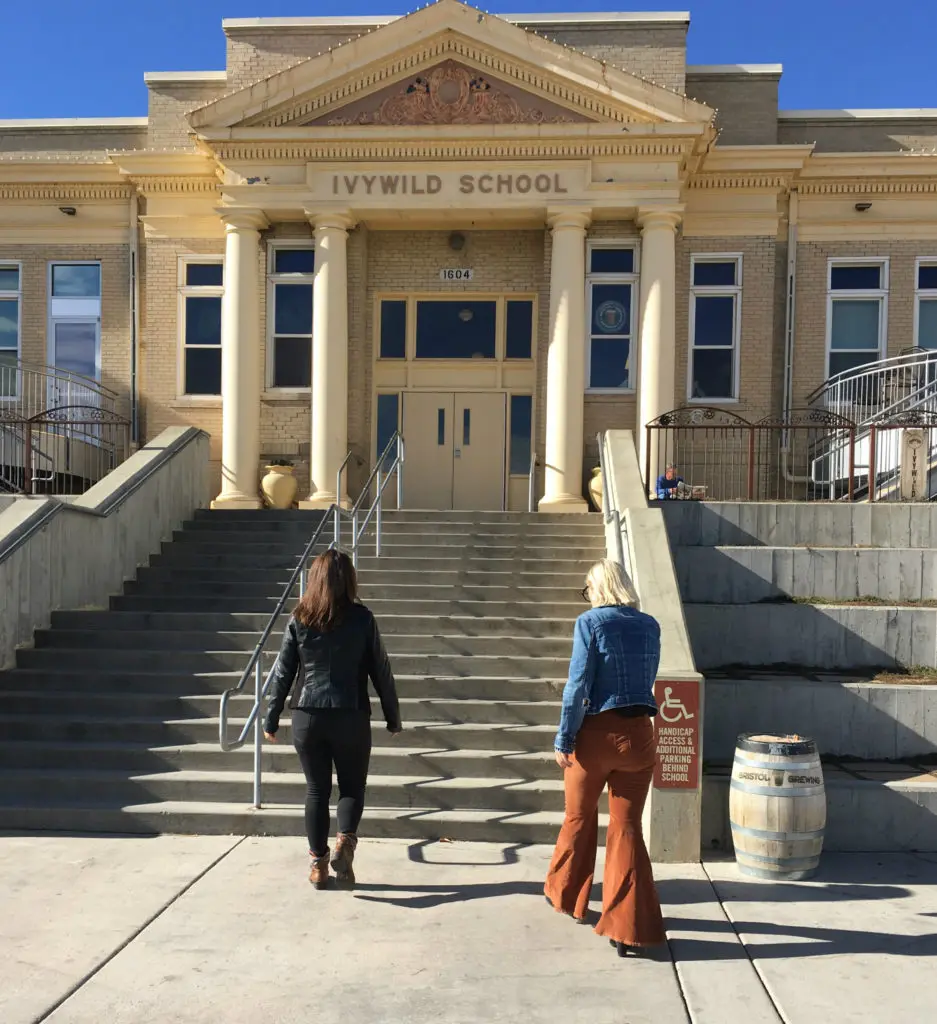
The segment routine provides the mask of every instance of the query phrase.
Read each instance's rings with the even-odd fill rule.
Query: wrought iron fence
[[[71,405],[44,410],[33,416],[23,417],[14,409],[0,405],[0,491],[25,494],[81,494],[128,457],[130,453],[130,421],[114,412],[96,405]]]

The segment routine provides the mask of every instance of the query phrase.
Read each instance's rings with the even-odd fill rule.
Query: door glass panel
[[[52,297],[68,297],[95,298],[100,297],[101,292],[100,277],[100,265],[52,264]]]
[[[437,416],[437,444],[441,446],[445,445],[445,409],[439,408]]]
[[[510,401],[510,421],[511,425],[510,448],[510,474],[515,475],[527,475],[530,469],[531,451],[532,395],[512,395]]]
[[[399,398],[398,394],[378,394],[377,399],[377,456],[380,457],[398,428]],[[393,462],[394,454],[389,452],[387,460],[388,465]]]
[[[417,322],[416,359],[495,359],[496,314],[497,304],[493,301],[426,301],[417,302]]]
[[[471,427],[470,422],[470,409],[466,408],[463,411],[463,445],[466,446],[470,444],[470,431]]]
[[[54,364],[57,368],[90,377],[96,377],[96,354],[97,324],[90,322],[64,322],[54,324]]]

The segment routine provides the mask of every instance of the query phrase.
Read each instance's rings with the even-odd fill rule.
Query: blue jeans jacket
[[[564,688],[560,725],[555,741],[555,750],[569,754],[573,752],[576,738],[586,715],[594,715],[614,708],[639,705],[648,707],[653,715],[658,711],[652,690],[660,661],[660,626],[653,617],[631,608],[622,606],[608,606],[588,610],[576,620],[568,680]]]

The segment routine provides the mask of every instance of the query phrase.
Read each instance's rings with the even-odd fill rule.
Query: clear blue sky
[[[127,116],[147,113],[143,71],[223,69],[224,41],[220,20],[225,17],[404,14],[411,6],[390,0],[163,0],[148,5],[134,0],[8,0],[0,20],[0,118],[35,117]],[[692,63],[782,63],[781,108],[937,107],[937,0],[696,0],[692,4],[615,0],[508,0],[492,4],[478,4],[495,12],[523,13],[586,10],[691,10],[688,59]]]

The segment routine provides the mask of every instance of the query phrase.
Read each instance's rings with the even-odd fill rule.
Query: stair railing
[[[344,510],[335,502],[327,509],[306,546],[286,585],[265,627],[237,684],[221,694],[219,713],[219,741],[222,750],[228,752],[243,747],[253,729],[254,747],[253,780],[253,807],[261,809],[263,735],[261,711],[271,683],[276,662],[264,676],[263,657],[270,637],[298,582],[300,595],[305,592],[307,566],[312,553],[330,522],[333,528],[333,537],[329,549],[338,547],[341,534],[341,516],[352,516],[352,560],[356,567],[362,536],[372,517],[376,513],[376,554],[380,556],[383,494],[392,475],[397,472],[397,508],[403,507],[402,472],[404,457],[404,439],[395,432],[351,510]],[[238,735],[232,739],[228,735],[228,706],[232,697],[243,692],[252,677],[254,682],[254,704]],[[359,529],[358,517],[376,476],[378,481],[377,493]],[[340,498],[342,474],[353,454],[349,451],[338,472],[336,496]],[[392,451],[395,457],[381,480],[381,469]]]
[[[610,480],[607,468],[607,462],[605,446],[606,435],[600,431],[596,436],[599,455],[600,471],[602,487],[603,520],[607,530],[610,526],[615,536],[615,560],[627,571],[629,567],[625,559],[621,525],[620,511],[612,506],[610,490]]]

